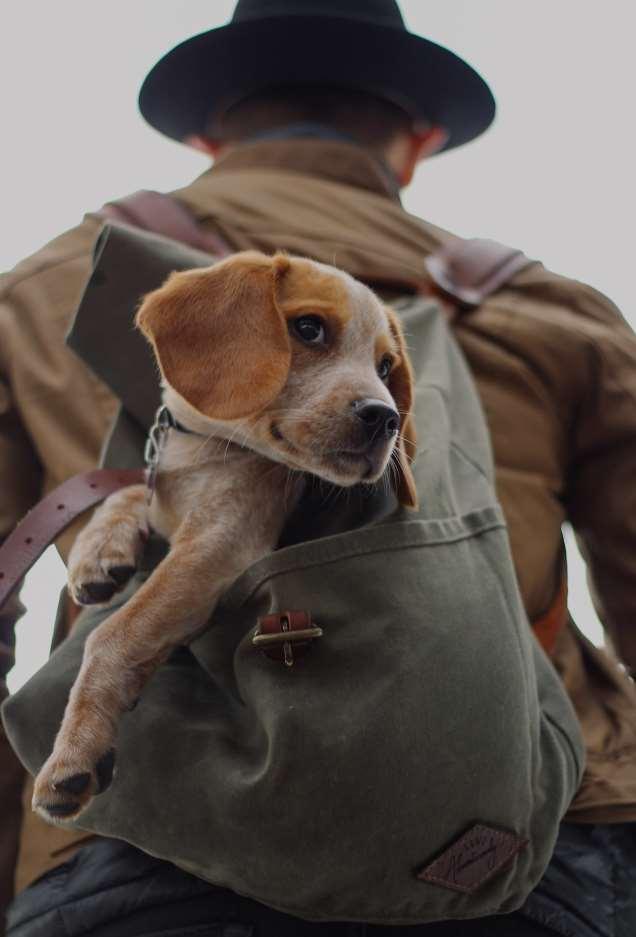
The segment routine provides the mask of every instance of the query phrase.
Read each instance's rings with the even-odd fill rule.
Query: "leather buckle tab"
[[[289,667],[293,666],[295,660],[305,652],[313,640],[323,635],[323,630],[318,626],[312,624],[311,613],[307,611],[288,611],[281,613],[276,613],[258,618],[256,631],[252,639],[252,643],[254,647],[261,650],[271,659],[284,663]]]

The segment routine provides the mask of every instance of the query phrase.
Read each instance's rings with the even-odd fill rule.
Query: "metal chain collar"
[[[155,490],[157,473],[162,452],[170,429],[174,427],[174,419],[167,406],[163,404],[156,411],[154,422],[149,432],[144,451],[144,458],[147,469],[146,482],[148,490],[148,505],[150,505]]]

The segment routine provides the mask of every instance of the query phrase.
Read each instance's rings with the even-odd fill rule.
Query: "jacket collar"
[[[218,174],[229,170],[246,169],[273,169],[297,172],[351,186],[385,196],[399,203],[399,187],[389,167],[356,144],[336,139],[308,138],[293,138],[260,140],[244,143],[232,148],[217,159],[214,165],[202,178],[209,174]]]

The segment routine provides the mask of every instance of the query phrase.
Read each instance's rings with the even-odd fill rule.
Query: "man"
[[[498,493],[508,521],[515,565],[529,619],[550,625],[547,644],[581,719],[588,751],[588,768],[544,883],[521,915],[462,925],[465,934],[632,933],[636,920],[635,886],[629,880],[636,858],[636,735],[633,687],[614,659],[591,648],[564,613],[562,521],[571,519],[585,545],[606,625],[625,665],[636,667],[634,564],[636,529],[633,476],[636,453],[636,340],[611,304],[588,287],[562,279],[533,264],[478,309],[456,320],[454,332],[473,370],[489,424],[496,459]],[[482,79],[451,53],[406,32],[392,0],[340,2],[336,18],[329,3],[240,0],[231,25],[185,42],[166,56],[148,76],[139,99],[143,114],[157,129],[216,157],[213,169],[176,194],[210,234],[218,234],[233,249],[287,250],[337,264],[365,280],[420,279],[424,260],[448,235],[404,213],[399,203],[399,189],[408,184],[420,160],[470,140],[486,129],[494,115],[493,99]],[[95,466],[117,404],[109,390],[63,346],[63,338],[87,278],[101,218],[92,215],[7,275],[0,301],[0,537],[4,537],[41,494],[72,475]],[[51,869],[36,887],[17,898],[14,934],[56,933],[59,905],[90,918],[86,900],[98,892],[104,912],[86,932],[120,934],[127,900],[134,902],[139,922],[127,921],[125,933],[160,932],[166,921],[181,934],[212,918],[244,934],[256,922],[260,933],[303,933],[301,923],[193,879],[124,846],[98,842],[78,851],[78,835],[45,826],[26,809],[21,819],[17,805],[25,777],[2,735],[1,774],[5,897],[20,837],[19,888]],[[20,611],[17,599],[1,612],[5,673],[11,662],[12,626]],[[421,926],[422,934],[457,933],[453,925]],[[78,528],[74,526],[57,543],[65,558]],[[166,918],[161,891],[169,895],[175,918]]]

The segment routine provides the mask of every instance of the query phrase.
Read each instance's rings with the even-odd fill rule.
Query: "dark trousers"
[[[551,863],[541,881],[521,910],[511,915],[452,922],[396,927],[346,923],[311,923],[274,911],[259,903],[200,880],[163,861],[156,860],[120,841],[98,840],[82,849],[68,862],[52,870],[18,896],[10,909],[8,937],[233,937],[392,937],[550,937],[636,937],[636,824],[593,826],[563,824]]]

